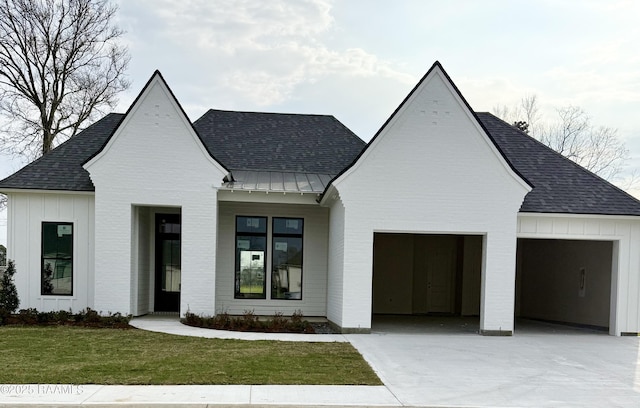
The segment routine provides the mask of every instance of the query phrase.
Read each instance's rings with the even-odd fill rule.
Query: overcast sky
[[[332,114],[367,142],[427,70],[438,59],[475,111],[490,111],[498,104],[512,105],[526,94],[536,94],[545,117],[552,118],[556,107],[576,104],[588,112],[595,124],[617,128],[632,154],[631,167],[640,167],[640,29],[640,1],[577,0],[573,1],[452,0],[448,1],[414,0],[319,0],[297,1],[271,0],[218,1],[210,0],[121,0],[118,18],[132,57],[128,74],[132,82],[131,90],[121,96],[117,111],[124,112],[156,69],[160,70],[192,121],[210,108],[255,111]],[[0,178],[18,169],[23,163],[0,156]],[[6,244],[6,212],[0,215],[0,243]]]

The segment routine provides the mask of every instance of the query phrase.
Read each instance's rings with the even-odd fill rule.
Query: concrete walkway
[[[342,334],[310,334],[288,333],[267,333],[245,332],[218,330],[194,327],[182,324],[177,317],[170,317],[164,316],[150,315],[132,319],[129,325],[145,330],[178,335],[211,338],[245,340],[265,340],[288,341],[317,342],[346,342],[348,341]]]
[[[640,407],[640,340],[636,337],[613,337],[599,332],[531,322],[518,322],[514,337],[485,337],[477,335],[477,319],[438,319],[418,317],[375,319],[372,334],[354,335],[312,335],[239,333],[193,328],[180,324],[175,317],[155,317],[135,318],[131,325],[148,330],[203,337],[235,338],[247,340],[264,339],[288,341],[350,341],[363,355],[384,382],[385,386],[116,386],[84,385],[78,386],[0,385],[0,406],[43,405],[133,406],[143,407],[175,405],[187,407],[260,405],[279,406],[389,406],[476,407]]]
[[[160,386],[44,385],[0,385],[0,407],[12,407],[28,405],[33,406],[90,406],[94,408],[101,406],[150,407],[158,406],[165,407],[205,407],[262,405],[291,406],[401,406],[385,386],[364,387],[360,386],[312,386],[200,385]]]

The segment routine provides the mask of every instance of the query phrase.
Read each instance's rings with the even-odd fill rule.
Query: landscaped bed
[[[381,385],[380,381],[359,353],[348,343],[318,343],[208,339],[149,332],[136,329],[127,330],[60,326],[37,327],[23,326],[0,326],[0,383],[127,384],[288,384]]]
[[[241,316],[233,316],[226,313],[221,313],[214,316],[203,316],[187,312],[185,317],[181,319],[182,323],[190,326],[220,330],[241,331],[282,333],[302,333],[313,334],[318,333],[333,334],[335,332],[327,322],[320,322],[312,323],[304,319],[301,312],[296,312],[290,317],[278,312],[271,316],[256,316],[253,311],[246,310]]]

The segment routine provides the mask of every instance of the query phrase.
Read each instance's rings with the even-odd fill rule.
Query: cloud
[[[301,38],[309,39],[329,29],[334,19],[330,16],[331,6],[329,2],[322,0],[289,1],[281,0],[258,1],[246,0],[215,0],[190,0],[177,2],[170,0],[153,0],[151,9],[166,22],[167,38],[177,39],[184,37],[190,39],[198,48],[223,50],[232,53],[237,50],[248,47],[258,49],[266,49]]]
[[[235,69],[224,74],[222,79],[227,87],[251,98],[254,103],[263,106],[281,103],[291,97],[298,86],[303,83],[314,83],[327,76],[392,79],[402,83],[413,83],[416,79],[410,75],[395,71],[388,62],[383,61],[361,49],[349,49],[341,52],[330,50],[323,46],[310,47],[298,44],[289,44],[264,53],[264,62],[258,67],[253,67],[248,63],[239,64],[240,69]],[[255,58],[257,53],[253,52],[251,58]]]
[[[177,2],[166,0],[148,0],[147,12],[153,13],[155,24],[146,24],[155,30],[154,36],[161,36],[163,42],[180,47],[187,57],[179,62],[192,66],[194,70],[207,72],[197,80],[203,85],[202,79],[209,81],[208,89],[214,88],[221,93],[220,98],[240,103],[264,106],[279,104],[292,98],[299,85],[313,83],[329,76],[360,78],[376,77],[403,83],[413,83],[415,78],[395,68],[391,62],[383,60],[361,48],[332,49],[329,43],[334,24],[331,2],[324,0],[289,1],[281,0],[257,1],[241,0],[236,1],[220,0],[216,1],[192,0]]]

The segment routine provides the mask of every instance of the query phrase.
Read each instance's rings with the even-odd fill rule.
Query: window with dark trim
[[[302,299],[303,250],[303,219],[299,218],[277,218],[273,217],[272,240],[272,260],[271,283],[271,299],[289,299],[298,300]]]
[[[267,217],[236,216],[236,238],[235,245],[236,249],[235,270],[235,298],[246,299],[266,299],[266,291]]]
[[[41,295],[56,295],[69,296],[73,294],[73,223],[65,222],[42,222],[42,248],[41,279]]]

